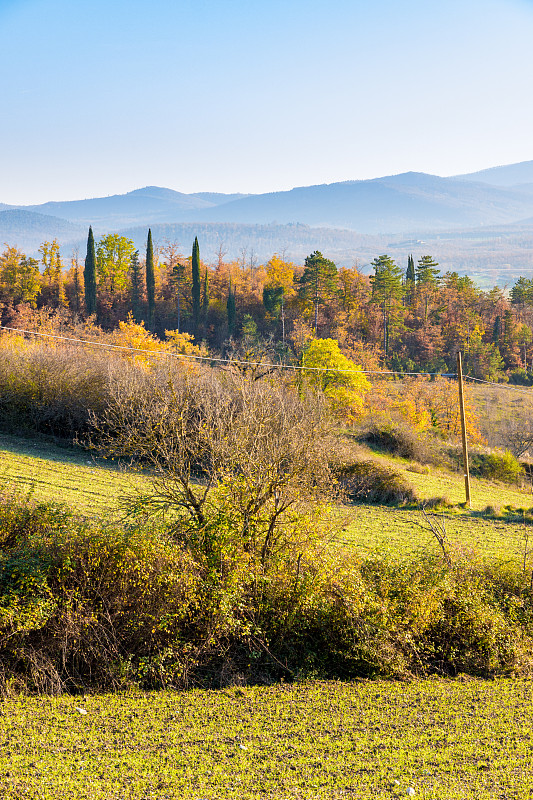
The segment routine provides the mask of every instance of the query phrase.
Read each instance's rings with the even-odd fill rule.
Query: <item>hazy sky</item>
[[[373,177],[412,170],[449,175],[533,158],[533,0],[350,0],[87,0],[0,0],[1,151],[0,202],[25,204],[119,193],[146,185],[164,186],[183,191],[263,192],[310,184]]]

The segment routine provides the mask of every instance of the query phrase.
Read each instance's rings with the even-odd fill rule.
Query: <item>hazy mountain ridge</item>
[[[196,235],[200,238],[202,257],[212,261],[221,247],[227,259],[243,258],[243,251],[260,263],[277,251],[300,263],[311,250],[319,249],[342,265],[351,266],[355,261],[369,269],[370,261],[381,252],[388,252],[400,262],[412,251],[416,258],[428,252],[435,256],[444,270],[453,269],[502,284],[513,277],[533,271],[533,161],[450,178],[412,172],[368,180],[350,180],[336,183],[297,187],[288,191],[253,195],[200,192],[188,195],[168,188],[149,186],[121,195],[20,207],[0,203],[0,242],[15,244],[33,255],[42,241],[57,238],[65,249],[78,247],[84,253],[88,224],[92,224],[96,237],[113,230],[132,237],[142,253],[145,244],[147,228],[151,225],[155,242],[177,241],[186,255]],[[500,185],[487,184],[486,175],[492,176]],[[510,179],[520,182],[508,186]]]
[[[91,224],[109,230],[161,223],[202,222],[260,224],[277,224],[300,223],[320,227],[345,228],[368,234],[397,233],[412,230],[432,230],[507,223],[530,217],[533,213],[533,165],[531,183],[517,186],[494,186],[482,181],[467,180],[463,177],[448,178],[413,172],[373,179],[298,187],[285,191],[248,195],[203,192],[187,194],[163,187],[145,187],[121,195],[70,201],[55,201],[33,206],[19,206],[18,209],[59,217],[81,225]]]
[[[533,184],[533,161],[526,161],[509,165],[505,165],[493,167],[476,172],[462,175],[454,176],[456,180],[482,182],[497,186],[508,186],[506,187],[519,186],[522,184]]]
[[[0,244],[6,243],[26,251],[30,254],[34,254],[43,241],[57,238],[61,243],[72,242],[79,239],[86,234],[85,230],[81,227],[61,218],[20,209],[0,210]]]

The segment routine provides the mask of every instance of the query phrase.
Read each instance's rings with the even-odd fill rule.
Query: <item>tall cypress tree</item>
[[[405,302],[408,307],[413,303],[415,294],[416,275],[415,272],[414,260],[411,253],[408,257],[408,262],[405,279]]]
[[[192,252],[192,299],[193,321],[194,332],[197,336],[200,321],[201,301],[201,289],[200,266],[200,257],[199,246],[197,237],[195,237]]]
[[[94,237],[91,225],[89,228],[87,244],[87,254],[85,260],[84,273],[85,295],[85,305],[86,315],[90,316],[96,313],[96,255]]]
[[[148,234],[146,252],[146,286],[148,306],[148,326],[151,331],[153,329],[155,312],[155,282],[154,259],[153,247],[151,229],[149,229]]]
[[[132,255],[130,259],[131,296],[131,300],[132,312],[134,320],[139,324],[141,317],[141,308],[140,308],[142,288],[141,270],[141,266],[139,262],[139,252],[137,249]]]
[[[236,312],[235,294],[230,278],[229,291],[227,301],[227,310],[228,332],[230,336],[234,335],[235,328]]]
[[[203,284],[202,299],[202,322],[205,326],[207,320],[207,316],[209,304],[209,287],[208,272],[206,267]]]

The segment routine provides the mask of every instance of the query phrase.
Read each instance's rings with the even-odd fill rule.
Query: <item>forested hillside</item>
[[[523,277],[517,280],[508,297],[500,288],[480,289],[470,278],[449,270],[444,272],[430,253],[396,261],[386,253],[373,256],[370,276],[355,268],[339,267],[319,251],[311,252],[302,263],[293,263],[278,252],[262,263],[251,250],[243,250],[239,260],[227,260],[221,247],[216,260],[201,259],[201,241],[190,256],[171,241],[153,248],[153,257],[146,259],[146,247],[140,253],[131,239],[114,233],[95,238],[82,255],[74,253],[67,262],[56,239],[41,244],[38,258],[30,257],[14,246],[7,245],[0,257],[0,294],[2,305],[2,323],[6,326],[34,329],[53,317],[58,325],[68,326],[84,320],[110,331],[129,318],[132,322],[145,323],[149,331],[163,340],[173,333],[189,335],[191,341],[214,353],[275,362],[298,363],[309,342],[316,338],[337,340],[343,353],[368,369],[382,367],[402,371],[453,372],[457,350],[463,351],[467,373],[476,378],[531,383],[533,352],[533,281]]]

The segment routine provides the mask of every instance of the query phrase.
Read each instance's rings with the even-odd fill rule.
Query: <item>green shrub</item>
[[[210,685],[316,677],[397,676],[468,673],[474,675],[531,674],[533,661],[533,609],[529,574],[506,565],[485,565],[458,555],[449,567],[441,557],[421,557],[403,561],[388,557],[361,559],[354,551],[309,535],[321,517],[324,527],[332,528],[322,509],[315,518],[294,519],[293,547],[279,551],[268,567],[243,547],[237,548],[222,497],[209,522],[223,533],[224,525],[231,531],[228,539],[222,535],[218,565],[203,561],[170,538],[164,529],[138,525],[105,527],[76,517],[57,507],[37,507],[19,500],[17,536],[4,535],[0,555],[0,682],[40,693],[121,688],[134,684],[143,687]],[[13,496],[0,528],[15,529],[17,500]]]
[[[510,451],[495,451],[488,453],[475,452],[471,454],[470,461],[471,470],[472,474],[491,480],[497,480],[509,483],[517,483],[524,473],[524,469],[515,457]]]

